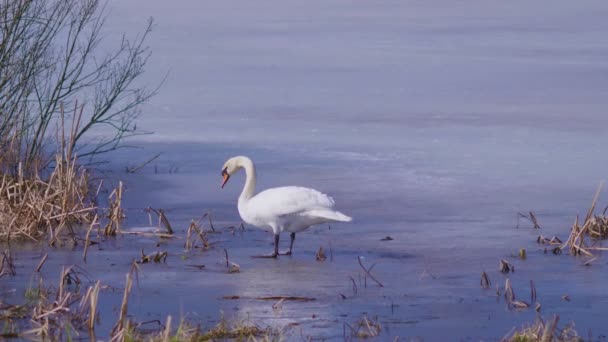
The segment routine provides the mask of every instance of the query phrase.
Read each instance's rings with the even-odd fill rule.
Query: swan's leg
[[[295,232],[294,232],[290,234],[291,239],[289,253],[291,256],[292,252],[293,246],[295,239]]]
[[[290,242],[290,246],[288,251],[280,253],[282,255],[292,255],[293,243],[294,245],[295,237],[295,232],[292,232],[290,235],[291,240]]]
[[[277,257],[279,253],[278,254],[279,242],[280,234],[275,234],[274,237],[275,237],[274,250],[273,257]]]
[[[276,257],[280,254],[278,253],[279,239],[280,235],[278,234],[274,234],[274,252],[271,254],[262,255],[256,256],[252,256],[252,258],[278,258]]]

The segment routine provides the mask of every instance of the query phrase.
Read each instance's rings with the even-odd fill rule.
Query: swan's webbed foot
[[[275,237],[274,249],[273,253],[269,254],[256,256],[252,256],[252,258],[277,258],[279,254],[278,250],[279,238],[279,234],[275,234],[274,239]]]
[[[292,251],[290,250],[285,250],[287,251],[283,251],[279,253],[279,255],[283,255],[290,256],[292,255]]]

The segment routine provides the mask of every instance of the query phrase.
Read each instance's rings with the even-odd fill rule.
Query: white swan
[[[276,258],[279,254],[278,248],[279,242],[279,234],[283,231],[290,232],[291,240],[289,250],[284,254],[291,255],[296,233],[301,231],[313,225],[328,222],[349,222],[353,219],[333,209],[334,203],[332,198],[314,189],[292,186],[273,188],[255,194],[256,178],[255,166],[249,157],[238,156],[229,159],[224,165],[221,172],[223,180],[221,185],[222,189],[231,176],[241,168],[245,168],[246,178],[245,184],[238,200],[238,211],[243,221],[263,229],[271,229],[274,235],[274,252],[269,255],[258,256]]]

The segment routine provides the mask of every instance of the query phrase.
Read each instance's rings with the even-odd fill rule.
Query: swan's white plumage
[[[278,234],[283,231],[294,233],[301,231],[313,225],[329,222],[348,222],[352,220],[349,216],[345,215],[334,209],[334,199],[316,190],[303,187],[291,186],[267,189],[255,195],[256,175],[255,167],[250,158],[242,156],[230,158],[224,165],[222,171],[224,178],[222,186],[226,183],[230,176],[243,167],[246,173],[246,181],[238,200],[238,208],[241,218],[247,223],[265,229],[271,229],[278,240]],[[294,235],[292,233],[292,245]],[[275,257],[277,251],[275,246]]]
[[[335,203],[332,198],[316,190],[304,187],[290,186],[285,187],[273,188],[261,192],[251,198],[246,206],[239,206],[239,211],[242,218],[248,223],[265,228],[268,227],[274,230],[293,232],[298,232],[312,225],[330,221],[337,221],[350,222],[351,218],[334,210],[333,207]]]

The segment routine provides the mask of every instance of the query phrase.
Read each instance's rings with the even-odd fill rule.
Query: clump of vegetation
[[[608,248],[595,246],[594,247],[593,242],[608,238],[608,218],[606,214],[608,207],[604,209],[601,215],[594,215],[597,201],[602,188],[602,184],[600,184],[593,199],[591,206],[588,210],[582,225],[579,222],[579,218],[577,217],[573,225],[568,239],[559,249],[563,249],[567,247],[572,255],[580,255],[593,256],[593,251],[608,250]]]
[[[583,340],[574,329],[572,324],[567,326],[560,330],[557,325],[559,320],[559,316],[555,316],[551,321],[544,321],[541,319],[537,319],[535,323],[531,325],[523,327],[511,333],[506,337],[501,340],[505,342],[578,342]]]
[[[15,238],[26,238],[37,241],[48,232],[51,244],[55,243],[59,234],[65,229],[71,230],[74,225],[90,223],[96,208],[90,192],[89,175],[87,170],[77,165],[77,159],[74,155],[74,142],[73,138],[66,144],[63,130],[60,143],[62,152],[56,154],[53,169],[49,176],[44,178],[38,173],[28,175],[23,163],[19,162],[16,174],[4,173],[0,185],[0,223],[0,240],[8,240]]]
[[[382,330],[381,325],[377,317],[374,319],[370,319],[366,316],[364,316],[354,324],[354,327],[347,323],[345,323],[349,328],[351,332],[351,337],[362,339],[373,338],[378,336]],[[344,337],[346,341],[346,336],[344,336]]]
[[[36,285],[25,291],[25,303],[20,305],[0,304],[2,310],[0,316],[6,327],[2,337],[21,338],[47,340],[70,340],[74,335],[78,335],[79,331],[93,334],[99,318],[98,313],[98,298],[101,286],[99,281],[83,289],[80,273],[75,267],[71,266],[62,269],[58,286],[47,285],[42,277],[37,277]]]
[[[91,223],[95,209],[89,173],[77,160],[87,157],[90,162],[98,155],[120,147],[124,138],[142,133],[135,125],[139,106],[156,92],[134,85],[134,81],[142,74],[150,53],[144,44],[152,25],[151,20],[141,34],[131,41],[124,36],[115,49],[100,48],[105,17],[103,0],[17,0],[0,3],[0,133],[0,240],[23,239],[38,240],[48,233],[51,243],[55,243],[60,232],[80,224]],[[63,104],[74,103],[74,110],[67,113],[63,110]],[[77,105],[78,100],[88,105]]]
[[[223,341],[227,340],[244,341],[261,341],[268,342],[284,340],[281,331],[269,327],[265,328],[261,328],[253,324],[241,321],[231,322],[222,317],[216,326],[208,330],[202,329],[200,324],[194,323],[186,319],[182,319],[179,323],[177,329],[172,329],[172,317],[168,316],[164,326],[160,326],[156,329],[147,329],[142,325],[131,323],[128,330],[122,335],[116,337],[125,341],[140,341],[161,342],[184,341],[190,342],[207,341]]]
[[[240,322],[231,323],[222,317],[219,323],[213,328],[201,334],[197,340],[201,341],[223,339],[249,340],[276,341],[280,340],[280,333],[272,328],[267,328],[263,329],[255,325],[246,322],[238,321]]]

